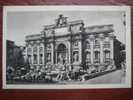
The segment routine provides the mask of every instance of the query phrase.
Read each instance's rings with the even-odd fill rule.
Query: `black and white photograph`
[[[3,75],[3,88],[6,89],[73,89],[106,88],[131,88],[131,31],[130,6],[5,6],[3,10]]]

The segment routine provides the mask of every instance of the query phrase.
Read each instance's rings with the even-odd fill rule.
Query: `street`
[[[106,84],[104,83],[108,84],[109,83],[110,84],[115,83],[119,83],[123,82],[125,77],[124,78],[122,70],[117,70],[111,73],[106,74],[102,76],[91,79],[87,81],[87,83],[94,84]]]
[[[64,82],[60,82],[60,83],[65,84],[69,83],[70,84],[106,84],[119,83],[123,83],[124,81],[125,76],[123,75],[123,71],[121,70],[116,70],[116,71],[109,73],[108,73],[104,75],[93,78],[86,81],[79,81],[75,82],[75,81]]]

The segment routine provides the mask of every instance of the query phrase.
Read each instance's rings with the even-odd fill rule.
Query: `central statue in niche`
[[[66,56],[67,52],[66,47],[64,44],[60,44],[58,47],[57,51],[57,55],[58,57],[57,62],[64,65],[66,62],[67,61]]]

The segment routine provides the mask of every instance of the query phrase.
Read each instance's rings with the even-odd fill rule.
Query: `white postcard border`
[[[3,83],[3,89],[91,89],[108,88],[131,88],[131,16],[131,11],[129,6],[57,6],[51,5],[53,6],[4,6],[3,15],[3,47],[2,51],[3,50],[2,54],[4,55],[2,57],[3,61],[2,67]],[[7,12],[20,11],[18,12],[29,11],[63,11],[68,11],[77,10],[77,9],[81,11],[125,11],[126,13],[126,64],[128,67],[126,69],[126,82],[123,84],[97,84],[91,85],[93,84],[86,85],[88,84],[76,85],[52,85],[54,84],[50,85],[36,84],[17,85],[19,84],[12,85],[6,84],[6,34],[6,27],[7,21],[6,23]]]

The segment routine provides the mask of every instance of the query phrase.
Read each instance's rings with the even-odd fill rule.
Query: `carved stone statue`
[[[74,62],[78,62],[78,53],[75,53],[74,56],[73,60],[74,58]]]
[[[63,17],[63,15],[59,15],[59,17],[56,21],[56,25],[59,26],[61,26],[67,24],[67,17]]]
[[[63,64],[63,59],[61,54],[59,54],[58,57],[58,63]]]

